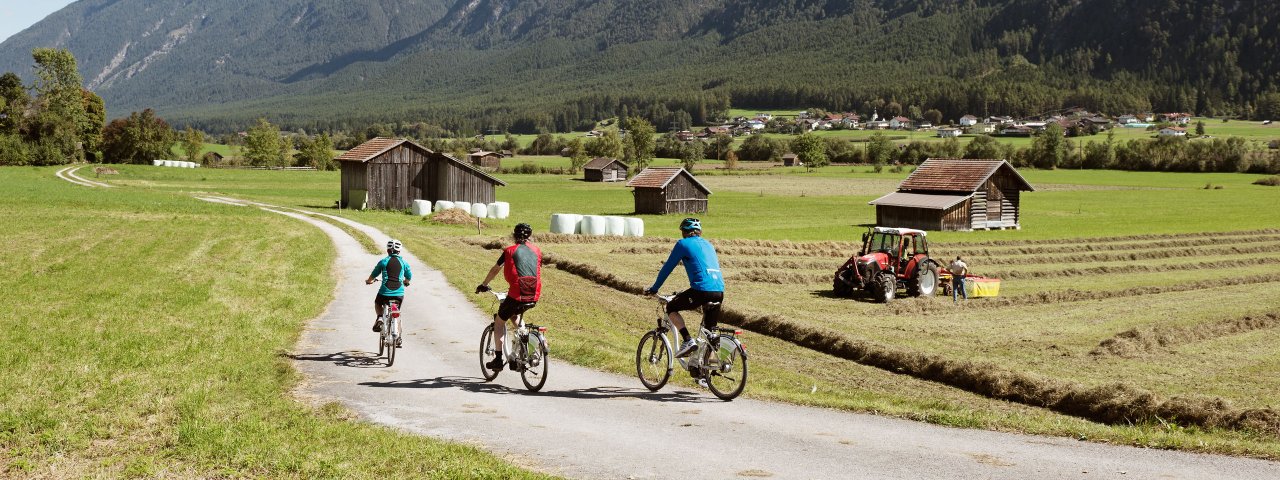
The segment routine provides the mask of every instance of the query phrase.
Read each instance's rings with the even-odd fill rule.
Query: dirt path
[[[218,197],[205,200],[232,205],[257,206],[310,223],[330,236],[338,249],[336,298],[319,318],[311,320],[292,356],[307,379],[303,392],[322,401],[340,401],[369,421],[447,440],[475,443],[527,468],[576,478],[991,478],[998,479],[1063,478],[1280,479],[1280,463],[1249,459],[1113,446],[1055,438],[950,428],[884,417],[742,399],[725,404],[706,392],[669,387],[655,394],[641,388],[636,380],[555,361],[556,330],[549,331],[552,363],[543,393],[527,394],[516,375],[506,370],[493,383],[480,380],[477,341],[490,315],[475,308],[437,272],[409,253],[405,255],[415,275],[405,299],[405,344],[392,368],[372,360],[377,336],[369,330],[373,319],[371,303],[377,287],[362,283],[379,257],[365,253],[358,242],[338,228],[305,213]],[[343,219],[383,242],[387,237],[376,229]],[[489,265],[476,266],[477,282]],[[537,309],[529,317],[537,322]]]
[[[83,166],[74,166],[61,169],[54,173],[58,177],[74,184],[94,188],[109,188],[111,185],[104,183],[86,179],[76,175],[76,171]]]

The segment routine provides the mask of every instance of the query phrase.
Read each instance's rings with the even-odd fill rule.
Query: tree
[[[700,140],[695,139],[685,144],[680,152],[680,159],[685,169],[692,173],[694,165],[705,158],[705,144]]]
[[[321,170],[333,170],[337,168],[334,161],[333,142],[327,133],[322,133],[314,138],[298,137],[298,153],[295,157],[295,165],[312,167]]]
[[[939,110],[935,109],[930,109],[925,111],[923,115],[924,120],[929,122],[936,126],[941,124],[943,120],[943,114]]]
[[[104,161],[114,163],[146,163],[169,156],[173,144],[174,132],[164,120],[156,116],[153,110],[147,109],[142,112],[132,112],[129,117],[113,120],[104,128],[102,146]]]
[[[826,153],[825,145],[821,138],[811,133],[805,133],[792,140],[790,144],[791,151],[796,154],[798,158],[806,167],[809,170],[819,167],[829,165],[829,160]]]
[[[970,159],[998,159],[1000,154],[1000,145],[999,141],[989,135],[979,135],[972,140],[964,149],[963,158]]]
[[[737,151],[737,155],[741,160],[758,161],[766,161],[776,158],[780,158],[783,147],[776,141],[768,138],[761,134],[757,133],[749,136],[742,144]]]
[[[718,160],[725,159],[726,157],[726,153],[732,151],[731,146],[734,140],[731,135],[723,133],[718,133],[713,138],[709,146],[709,150],[708,154]]]
[[[43,143],[56,149],[64,161],[83,160],[83,142],[80,135],[81,122],[85,121],[85,99],[82,92],[82,81],[76,66],[76,61],[73,55],[65,49],[37,48],[31,53],[35,63],[36,84],[35,88],[41,107],[36,119],[36,128],[31,130],[32,135],[29,141]]]
[[[629,128],[625,143],[629,146],[625,149],[626,162],[638,169],[642,170],[650,164],[654,156],[655,146],[654,136],[656,131],[653,125],[647,120],[641,117],[630,117],[627,121]]]
[[[84,113],[77,123],[79,138],[87,158],[93,161],[100,161],[101,152],[102,134],[105,123],[106,112],[103,99],[94,92],[82,89],[81,92],[84,109]]]
[[[567,148],[569,148],[571,163],[570,172],[575,174],[588,162],[589,158],[583,141],[579,138],[575,138],[567,144]]]
[[[18,134],[22,124],[27,107],[30,103],[30,97],[20,78],[15,73],[7,72],[0,79],[0,129],[0,134]]]
[[[605,130],[603,134],[587,142],[585,146],[587,155],[594,157],[598,157],[621,158],[623,154],[623,143],[616,130]]]
[[[875,132],[868,140],[866,146],[866,157],[868,162],[877,167],[881,167],[893,160],[896,148],[892,141],[880,132]]]
[[[1044,131],[1037,135],[1033,140],[1030,154],[1032,163],[1036,168],[1053,169],[1063,162],[1067,155],[1068,149],[1063,127],[1055,122],[1050,122]]]
[[[249,164],[255,166],[285,166],[284,148],[279,129],[263,118],[259,118],[256,126],[250,128],[245,139],[244,154],[245,158],[249,160]]]
[[[182,135],[180,140],[182,149],[188,162],[200,163],[205,139],[204,133],[189,126],[187,126]]]
[[[1196,121],[1195,134],[1202,137],[1205,135],[1205,125],[1204,121]]]

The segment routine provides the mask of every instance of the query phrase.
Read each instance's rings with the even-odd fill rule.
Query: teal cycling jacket
[[[412,274],[409,265],[402,258],[397,255],[391,255],[380,260],[373,270],[370,277],[376,278],[382,275],[382,283],[378,295],[382,296],[397,297],[404,297],[404,282],[412,280]],[[397,272],[388,272],[388,265],[392,257],[396,258],[401,267],[397,284],[398,288],[393,289],[388,286],[389,280],[395,276]]]

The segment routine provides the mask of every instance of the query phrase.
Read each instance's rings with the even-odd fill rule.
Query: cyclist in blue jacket
[[[366,281],[367,285],[375,282],[379,276],[382,276],[382,284],[375,299],[375,321],[372,328],[374,332],[380,332],[382,327],[381,320],[381,308],[393,300],[403,308],[404,287],[409,285],[412,278],[412,273],[408,264],[400,256],[403,245],[398,240],[390,239],[386,246],[387,256],[379,261]]]
[[[710,329],[715,329],[723,297],[724,285],[716,251],[712,245],[701,236],[702,231],[700,221],[695,218],[685,218],[680,225],[682,239],[678,241],[660,271],[654,284],[645,291],[646,294],[655,294],[678,263],[683,263],[691,288],[676,295],[666,306],[666,311],[671,322],[679,331],[683,342],[675,355],[679,357],[686,356],[696,348],[696,343],[686,327],[683,319],[679,312],[703,307],[703,327]]]

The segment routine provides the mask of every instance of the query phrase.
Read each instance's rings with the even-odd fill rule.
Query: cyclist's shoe
[[[511,360],[508,365],[509,368],[513,371],[522,371],[521,367],[520,362],[519,362],[515,360]]]
[[[401,348],[402,346],[402,338],[398,337],[395,340],[395,347],[397,348]]]
[[[707,388],[708,388],[708,383],[706,378],[705,377],[701,377],[697,379],[697,383],[700,387]]]
[[[674,355],[678,358],[684,357],[688,355],[696,349],[697,345],[696,340],[691,338],[683,343]]]
[[[372,329],[373,332],[381,332],[382,328],[382,323],[381,319],[376,319]]]
[[[495,371],[501,371],[504,366],[504,362],[501,356],[494,357],[494,359],[484,365],[489,369]]]

